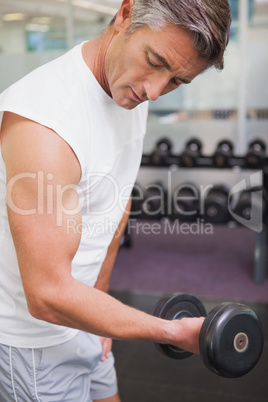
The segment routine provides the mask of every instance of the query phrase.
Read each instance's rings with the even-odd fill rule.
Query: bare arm
[[[128,220],[131,208],[131,198],[130,198],[123,216],[120,222],[110,245],[108,249],[106,257],[103,263],[95,285],[94,287],[104,292],[108,292],[109,288],[110,279],[114,264],[118,251],[120,244],[121,239],[123,234],[124,234],[125,230]],[[101,361],[103,361],[109,356],[112,349],[112,339],[105,337],[100,337],[102,345],[102,354]]]
[[[95,287],[96,288],[105,292],[108,292],[110,279],[113,268],[118,251],[120,244],[121,239],[125,231],[129,216],[131,207],[131,198],[128,203],[125,211],[116,231],[112,241],[110,245],[105,259],[102,265]]]
[[[198,353],[198,336],[203,319],[186,319],[180,322],[170,322],[162,320],[127,306],[96,288],[90,287],[75,280],[71,274],[71,263],[80,243],[80,234],[67,231],[67,218],[73,218],[78,225],[81,221],[81,215],[77,206],[78,198],[75,188],[81,178],[80,166],[71,148],[53,131],[21,117],[9,113],[5,113],[1,134],[1,147],[7,170],[7,196],[9,220],[18,260],[29,311],[34,317],[56,324],[79,329],[99,335],[119,339],[140,340],[173,344],[194,352]],[[43,175],[45,189],[49,184],[54,191],[43,193],[44,207],[40,206],[40,191],[35,180],[25,176],[27,172]],[[67,189],[62,198],[64,210],[56,208],[58,200],[58,190]],[[24,212],[34,210],[38,211],[27,216]],[[13,184],[18,174],[20,179]],[[21,212],[13,209],[20,208]]]

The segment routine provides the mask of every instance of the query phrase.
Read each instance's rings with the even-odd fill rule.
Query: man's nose
[[[144,84],[145,91],[147,96],[148,100],[154,101],[158,99],[158,97],[167,92],[167,87],[169,83],[169,80],[165,78],[156,78],[153,80],[147,80]]]

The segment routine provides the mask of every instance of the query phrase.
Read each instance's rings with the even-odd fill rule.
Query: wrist
[[[175,324],[173,320],[164,320],[163,318],[162,323],[162,330],[161,339],[159,343],[166,344],[173,344],[180,342],[181,338],[180,334],[181,332],[181,323],[177,319]]]
[[[199,338],[201,327],[204,321],[204,317],[200,317],[198,318],[195,317],[191,318],[185,318],[181,320],[167,320],[164,327],[165,334],[163,339],[160,343],[173,345],[187,351],[194,353],[199,354]]]

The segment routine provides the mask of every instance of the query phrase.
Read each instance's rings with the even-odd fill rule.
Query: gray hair
[[[231,12],[228,0],[135,0],[131,13],[131,22],[126,32],[127,36],[132,34],[136,30],[144,26],[148,26],[155,31],[159,31],[169,23],[181,26],[191,34],[193,41],[193,45],[199,54],[200,59],[222,71],[224,65],[223,56],[229,40],[229,34],[231,22]],[[115,17],[111,23],[114,23]]]

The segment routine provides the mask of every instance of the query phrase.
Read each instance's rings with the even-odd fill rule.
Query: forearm
[[[109,287],[110,279],[114,265],[117,255],[121,240],[126,228],[131,208],[131,197],[125,211],[116,231],[108,250],[106,257],[103,263],[95,285],[95,288],[103,291],[108,293]]]
[[[49,302],[49,294],[47,295],[46,308],[41,308],[42,314],[38,315],[38,308],[33,315],[43,320],[56,324],[78,329],[101,336],[123,340],[149,341],[150,342],[171,344],[194,353],[199,353],[199,335],[204,318],[186,318],[182,320],[177,320],[169,321],[158,318],[124,304],[107,294],[76,281],[72,278],[64,287],[55,289],[49,288],[51,300]]]
[[[107,255],[102,265],[101,269],[94,287],[99,290],[103,291],[104,292],[108,292],[110,283],[110,279],[118,251],[119,246],[117,247],[111,245],[108,250]]]
[[[46,300],[43,300],[43,307],[36,305],[35,309],[30,312],[37,318],[59,325],[75,328],[102,336],[125,340],[138,340],[168,343],[170,340],[169,335],[168,322],[157,318],[128,306],[105,293],[76,281],[73,278],[59,288],[55,289],[49,288],[46,296]]]

